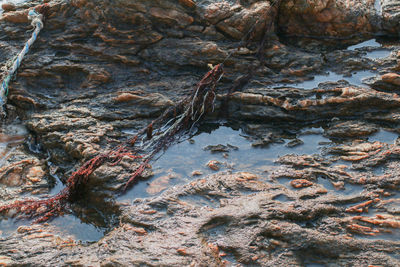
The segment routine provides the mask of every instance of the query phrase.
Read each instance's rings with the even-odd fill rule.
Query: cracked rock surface
[[[205,0],[160,0],[114,1],[61,0],[33,1],[3,5],[0,20],[0,61],[2,66],[20,50],[31,33],[27,13],[32,7],[46,15],[45,25],[10,86],[7,108],[8,118],[2,122],[0,136],[0,203],[27,198],[42,198],[58,192],[66,178],[85,161],[121,143],[192,91],[208,69],[207,65],[224,62],[225,74],[218,84],[216,109],[199,123],[199,131],[186,142],[204,146],[194,153],[205,153],[208,161],[191,163],[182,150],[174,153],[185,171],[147,169],[140,182],[131,189],[146,192],[138,196],[118,195],[137,163],[126,156],[118,165],[105,164],[93,173],[81,197],[64,216],[46,224],[32,224],[29,219],[16,221],[12,211],[0,216],[0,265],[152,266],[306,266],[313,263],[331,266],[400,266],[399,170],[400,66],[400,3],[395,0],[366,1],[344,0],[276,0],[211,1]],[[214,129],[209,129],[207,123],[231,128],[240,133],[234,138],[246,140],[247,150],[260,153],[246,154],[245,149],[226,137],[226,143],[212,143]],[[90,225],[98,235],[88,239],[64,230],[69,225]],[[211,134],[207,141],[195,138],[203,133]],[[229,95],[233,85],[244,85]],[[262,162],[255,167],[246,160]],[[157,160],[171,156],[167,151]],[[271,151],[270,158],[261,156]]]

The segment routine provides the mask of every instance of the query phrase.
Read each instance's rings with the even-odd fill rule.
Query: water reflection
[[[292,147],[285,146],[292,139],[285,139],[283,143],[275,143],[263,148],[256,148],[252,146],[251,138],[244,133],[241,129],[236,129],[223,125],[209,131],[202,132],[189,140],[186,140],[170,147],[152,164],[155,175],[145,181],[140,181],[126,194],[120,197],[119,200],[131,200],[137,198],[142,198],[151,196],[147,187],[157,182],[160,187],[159,193],[165,188],[169,188],[174,185],[185,183],[193,179],[192,172],[197,171],[203,175],[207,175],[215,172],[206,166],[207,162],[211,160],[215,160],[221,162],[221,170],[245,171],[263,175],[266,166],[273,166],[278,157],[288,154],[320,154],[321,148],[332,142],[327,138],[322,136],[323,128],[310,128],[300,132],[297,138],[301,140],[302,144]],[[233,146],[238,149],[232,149],[228,152],[214,153],[203,148],[211,145],[215,146],[220,144],[228,147]],[[159,184],[163,184],[157,180],[165,180],[165,187]]]
[[[376,75],[371,71],[366,71],[360,71],[352,73],[350,77],[346,75],[340,74],[330,71],[324,74],[314,76],[312,80],[305,81],[300,83],[290,84],[289,83],[275,84],[273,88],[286,87],[290,87],[309,90],[312,89],[317,88],[320,83],[329,82],[337,82],[341,80],[344,80],[348,82],[353,85],[360,86],[365,86],[363,80]]]
[[[347,47],[349,48],[346,49],[350,50],[354,50],[362,48],[369,47],[377,48],[382,46],[381,44],[376,41],[376,39],[371,39],[366,41]]]
[[[80,199],[70,206],[70,212],[46,222],[52,228],[55,234],[59,234],[64,237],[71,237],[76,240],[79,240],[83,242],[91,242],[96,241],[103,237],[105,233],[112,229],[119,221],[119,209],[110,198],[110,196],[100,192],[88,192],[83,193]],[[16,218],[3,217],[5,218],[0,218],[0,236],[6,237],[16,232],[19,226],[31,225],[32,220]]]
[[[367,53],[365,57],[369,58],[370,59],[379,59],[388,57],[391,53],[391,51],[386,49],[381,49],[379,50],[375,50]]]
[[[384,130],[381,130],[376,133],[368,137],[369,142],[373,142],[377,141],[389,144],[394,144],[398,137],[399,137],[398,133],[396,133]]]

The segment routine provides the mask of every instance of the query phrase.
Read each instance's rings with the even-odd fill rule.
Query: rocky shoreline
[[[121,143],[192,91],[210,65],[224,62],[225,74],[217,86],[217,108],[204,119],[205,123],[225,124],[239,132],[260,155],[275,148],[277,153],[267,160],[275,163],[255,167],[244,159],[243,148],[224,143],[205,149],[210,160],[220,160],[213,171],[199,163],[198,170],[188,163],[187,175],[171,171],[160,175],[156,160],[137,186],[149,194],[141,198],[117,196],[136,163],[127,156],[118,165],[106,164],[92,173],[87,189],[66,215],[81,223],[90,225],[102,234],[92,242],[82,242],[79,237],[60,231],[61,227],[53,222],[31,225],[29,219],[17,224],[4,213],[0,225],[0,265],[38,265],[114,266],[121,265],[170,266],[306,266],[316,264],[331,266],[399,266],[400,260],[398,235],[400,226],[399,207],[399,115],[400,99],[396,91],[400,88],[400,4],[395,0],[367,1],[337,0],[318,1],[308,0],[266,1],[149,0],[125,1],[50,0],[46,1],[30,1],[16,5],[5,6],[0,22],[0,61],[5,62],[19,51],[29,35],[28,9],[35,8],[46,14],[45,26],[10,87],[7,120],[3,122],[0,135],[0,202],[7,203],[29,197],[43,197],[57,193],[65,179],[85,161]],[[198,133],[213,132],[200,123]],[[308,141],[319,138],[319,142],[308,149]],[[267,39],[260,55],[259,44],[266,35]],[[228,93],[235,83],[240,90]],[[290,148],[305,147],[298,153]]]

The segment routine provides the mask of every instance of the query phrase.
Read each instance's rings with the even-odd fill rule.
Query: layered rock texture
[[[107,163],[94,172],[80,199],[70,205],[67,214],[77,220],[104,230],[105,235],[94,242],[81,242],[79,236],[70,236],[57,230],[54,223],[32,225],[30,220],[17,221],[9,219],[15,214],[2,214],[0,252],[0,264],[10,265],[143,266],[305,266],[312,264],[331,266],[400,266],[399,172],[400,144],[396,138],[399,132],[400,98],[397,93],[400,87],[400,2],[395,0],[366,1],[344,0],[249,0],[237,1],[179,0],[95,1],[77,0],[51,0],[47,1],[30,1],[16,5],[4,4],[0,25],[0,61],[2,65],[16,55],[30,35],[27,14],[32,7],[45,14],[45,26],[11,84],[7,107],[8,117],[3,123],[0,135],[0,194],[2,204],[28,197],[40,198],[56,193],[71,173],[85,161],[119,144],[185,96],[192,92],[210,64],[224,63],[225,74],[218,84],[216,109],[205,117],[204,121],[226,121],[243,132],[257,150],[272,149],[284,141],[289,148],[305,146],[301,138],[313,128],[330,143],[318,143],[324,150],[317,153],[278,153],[272,160],[276,163],[263,166],[263,171],[229,166],[223,162],[213,162],[214,175],[203,175],[201,171],[191,170],[194,177],[179,177],[173,174],[158,180],[151,180],[158,170],[147,170],[143,179],[150,179],[144,190],[151,195],[141,198],[116,198],[136,163],[127,156],[117,165]],[[222,144],[209,148],[211,161],[217,152],[227,158],[238,148]],[[174,186],[171,181],[177,178],[183,181]],[[377,138],[383,134],[393,139]]]

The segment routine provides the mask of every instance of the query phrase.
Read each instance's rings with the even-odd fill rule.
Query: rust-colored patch
[[[177,253],[180,255],[184,256],[188,255],[188,254],[184,248],[179,248],[178,250],[177,248]]]
[[[193,176],[201,176],[203,173],[201,171],[195,170],[197,171],[194,171],[190,174]]]
[[[373,199],[375,200],[370,200],[360,204],[350,207],[346,209],[346,212],[351,213],[357,213],[368,212],[368,207],[374,203],[376,203],[380,201],[380,199]]]
[[[347,226],[347,229],[352,232],[360,234],[373,236],[380,232],[379,230],[371,228],[371,227],[364,226],[356,224],[351,224]]]
[[[313,185],[313,183],[305,179],[295,179],[290,182],[290,185],[295,188],[301,188],[308,187]]]
[[[144,97],[139,96],[135,94],[129,93],[122,93],[113,99],[113,100],[117,102],[126,102],[134,100],[139,100],[143,98]]]
[[[3,3],[2,5],[2,9],[6,12],[10,11],[14,11],[16,10],[16,6],[14,4],[10,3]]]
[[[211,169],[215,171],[218,171],[220,168],[220,164],[222,164],[218,161],[214,160],[210,160],[207,164],[207,166]]]
[[[21,10],[23,11],[19,11],[9,12],[3,15],[2,19],[8,22],[15,23],[28,23],[29,21],[27,16],[29,11],[30,10]]]
[[[194,1],[192,0],[179,0],[179,3],[187,7],[192,8],[196,7],[196,5]]]
[[[400,86],[400,75],[396,73],[388,73],[383,75],[382,76],[382,81],[396,85]]]
[[[257,179],[257,175],[253,174],[254,173],[245,172],[241,172],[239,175],[239,177],[244,179],[247,180],[253,180]]]

